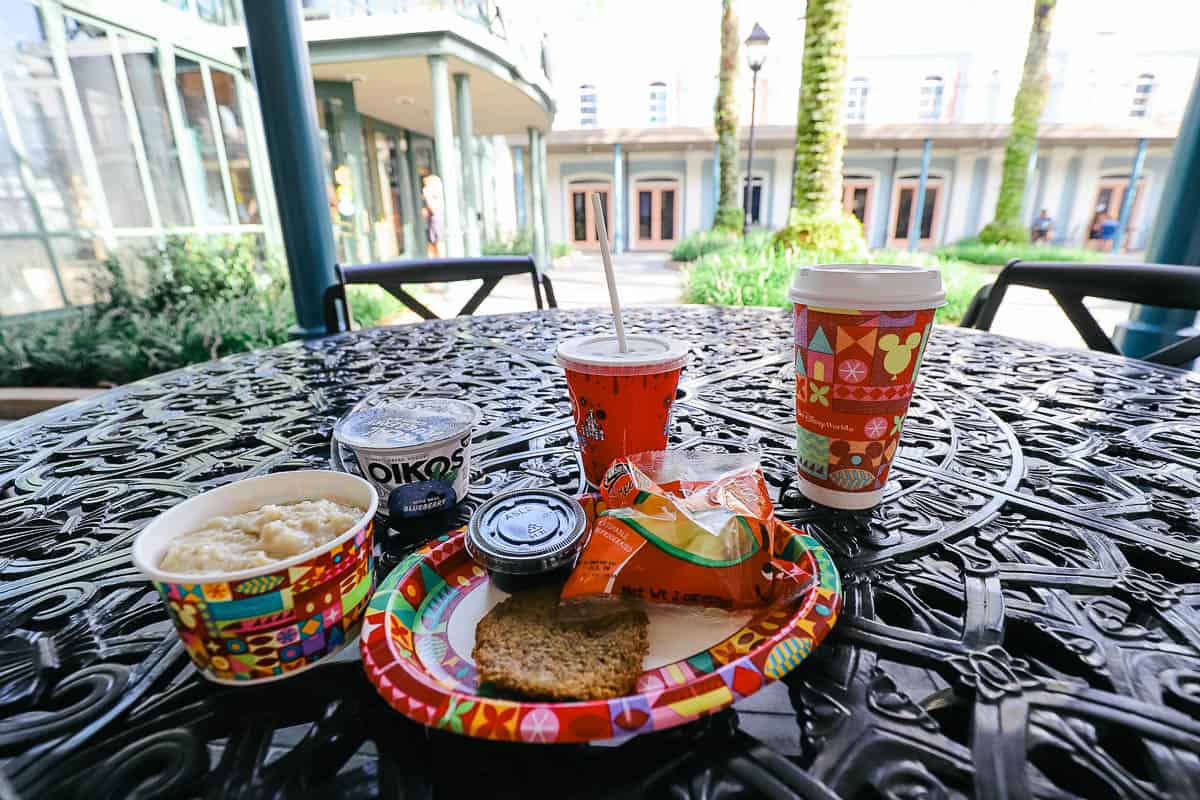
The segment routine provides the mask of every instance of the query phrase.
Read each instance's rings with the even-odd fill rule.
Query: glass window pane
[[[105,30],[65,16],[66,48],[106,195],[110,198],[109,209],[115,227],[146,227],[152,224],[136,160],[132,136],[125,115],[115,69]]]
[[[0,61],[24,150],[25,162],[32,176],[32,185],[27,187],[21,182],[13,143],[0,130],[0,229],[6,232],[31,231],[34,227],[30,193],[38,204],[44,224],[51,231],[95,226],[97,218],[95,202],[83,177],[80,160],[66,114],[62,90],[49,50],[42,18],[33,4],[5,3],[0,20]]]
[[[652,196],[650,191],[639,191],[638,195],[639,231],[639,239],[649,240],[652,236]]]
[[[227,208],[212,124],[208,109],[201,67],[196,61],[176,56],[176,79],[188,138],[180,144],[180,156],[183,169],[194,177],[197,184],[205,187],[201,200],[204,205],[195,224],[204,225],[224,225],[230,222]]]
[[[914,189],[909,188],[901,188],[899,195],[898,202],[896,220],[893,234],[893,238],[902,239],[907,237],[912,210]]]
[[[98,269],[105,257],[104,245],[97,239],[66,237],[56,237],[50,240],[64,288],[71,303],[76,304],[89,304],[95,301],[95,281],[100,273]]]
[[[575,241],[586,241],[586,216],[585,193],[581,192],[572,192],[573,216],[573,236]]]
[[[162,221],[166,226],[187,226],[192,224],[177,145],[172,127],[161,75],[157,49],[152,42],[119,35],[118,42],[123,55],[130,90],[142,135],[146,157]]]
[[[64,301],[43,242],[35,238],[6,240],[0,250],[0,315],[14,315],[54,309],[63,307]]]
[[[227,159],[237,212],[240,224],[259,224],[261,219],[251,173],[246,130],[241,119],[235,78],[232,74],[216,69],[211,69],[213,91],[217,106],[218,116],[223,134]]]
[[[865,224],[865,218],[866,204],[868,189],[864,187],[854,187],[851,208],[851,212],[861,223]]]
[[[662,190],[661,195],[660,220],[660,238],[663,240],[671,240],[675,239],[674,228],[675,206],[675,192],[672,190]]]
[[[932,229],[938,189],[935,187],[927,187],[924,199],[919,239],[929,239],[932,234]]]

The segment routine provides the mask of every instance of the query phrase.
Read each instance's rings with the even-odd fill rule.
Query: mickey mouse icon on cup
[[[896,334],[887,334],[879,339],[877,345],[878,349],[886,353],[883,363],[884,370],[891,374],[893,382],[907,369],[913,358],[916,350],[921,344],[922,336],[921,332],[912,332],[903,343]]]

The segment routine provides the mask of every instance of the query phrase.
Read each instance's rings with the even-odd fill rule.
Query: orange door
[[[918,186],[918,178],[900,179],[893,191],[892,208],[888,231],[888,246],[894,248],[903,248],[907,246],[909,229],[914,211]],[[936,242],[938,229],[938,215],[942,193],[942,181],[938,179],[928,179],[920,225],[918,246],[923,249]]]
[[[677,181],[641,181],[635,185],[634,198],[634,213],[632,245],[636,249],[657,250],[670,249],[679,239],[680,195]]]
[[[873,180],[866,178],[848,178],[843,180],[843,207],[846,212],[856,217],[866,230],[868,224],[873,196]]]
[[[592,193],[599,193],[604,213],[606,229],[612,242],[612,224],[610,207],[611,183],[577,184],[569,185],[569,197],[568,220],[572,243],[577,249],[586,250],[598,249],[599,243],[596,233],[594,207],[591,197]]]

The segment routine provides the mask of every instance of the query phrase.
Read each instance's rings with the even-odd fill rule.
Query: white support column
[[[702,150],[691,149],[685,152],[685,200],[684,204],[685,214],[682,235],[686,236],[700,232],[702,228],[703,182],[703,160],[709,154]]]
[[[429,55],[428,59],[431,80],[434,142],[438,172],[442,185],[442,208],[433,211],[441,214],[443,240],[445,244],[445,255],[451,257],[462,257],[464,248],[462,224],[460,218],[460,200],[457,158],[455,150],[451,94],[447,58],[443,55]]]
[[[961,149],[956,152],[950,184],[949,197],[943,200],[949,205],[943,230],[943,241],[948,242],[956,241],[967,236],[966,227],[966,217],[975,159],[974,153]]]
[[[461,202],[463,211],[464,239],[466,256],[479,256],[481,249],[481,216],[479,212],[479,185],[470,86],[470,76],[465,73],[456,73],[453,77],[455,89],[462,184]]]
[[[545,254],[549,249],[546,244],[547,232],[544,227],[545,187],[542,177],[545,173],[541,162],[540,131],[531,126],[528,130],[528,146],[530,158],[530,172],[528,181],[530,194],[529,225],[532,231],[533,255],[540,271],[545,271],[549,265],[545,259]]]
[[[766,221],[767,225],[776,229],[786,227],[789,215],[792,189],[792,169],[794,153],[791,148],[785,147],[774,151],[774,183],[772,189],[772,218]]]

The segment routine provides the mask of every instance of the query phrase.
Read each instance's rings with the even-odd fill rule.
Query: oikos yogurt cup
[[[617,458],[639,452],[666,449],[670,416],[682,370],[687,360],[687,344],[659,335],[639,333],[626,335],[627,351],[621,352],[615,335],[597,335],[566,340],[557,345],[556,358],[565,371],[586,479],[593,486],[598,486],[610,464]]]
[[[797,267],[789,295],[794,307],[798,489],[813,502],[839,509],[865,509],[879,504],[897,448],[936,310],[946,302],[939,270],[901,265],[833,264]]]
[[[441,397],[385,398],[376,397],[365,400],[337,422],[334,431],[335,440],[352,449],[364,476],[374,485],[393,513],[408,518],[437,513],[455,507],[470,491],[470,450],[473,427],[483,418],[480,408],[468,402]]]

